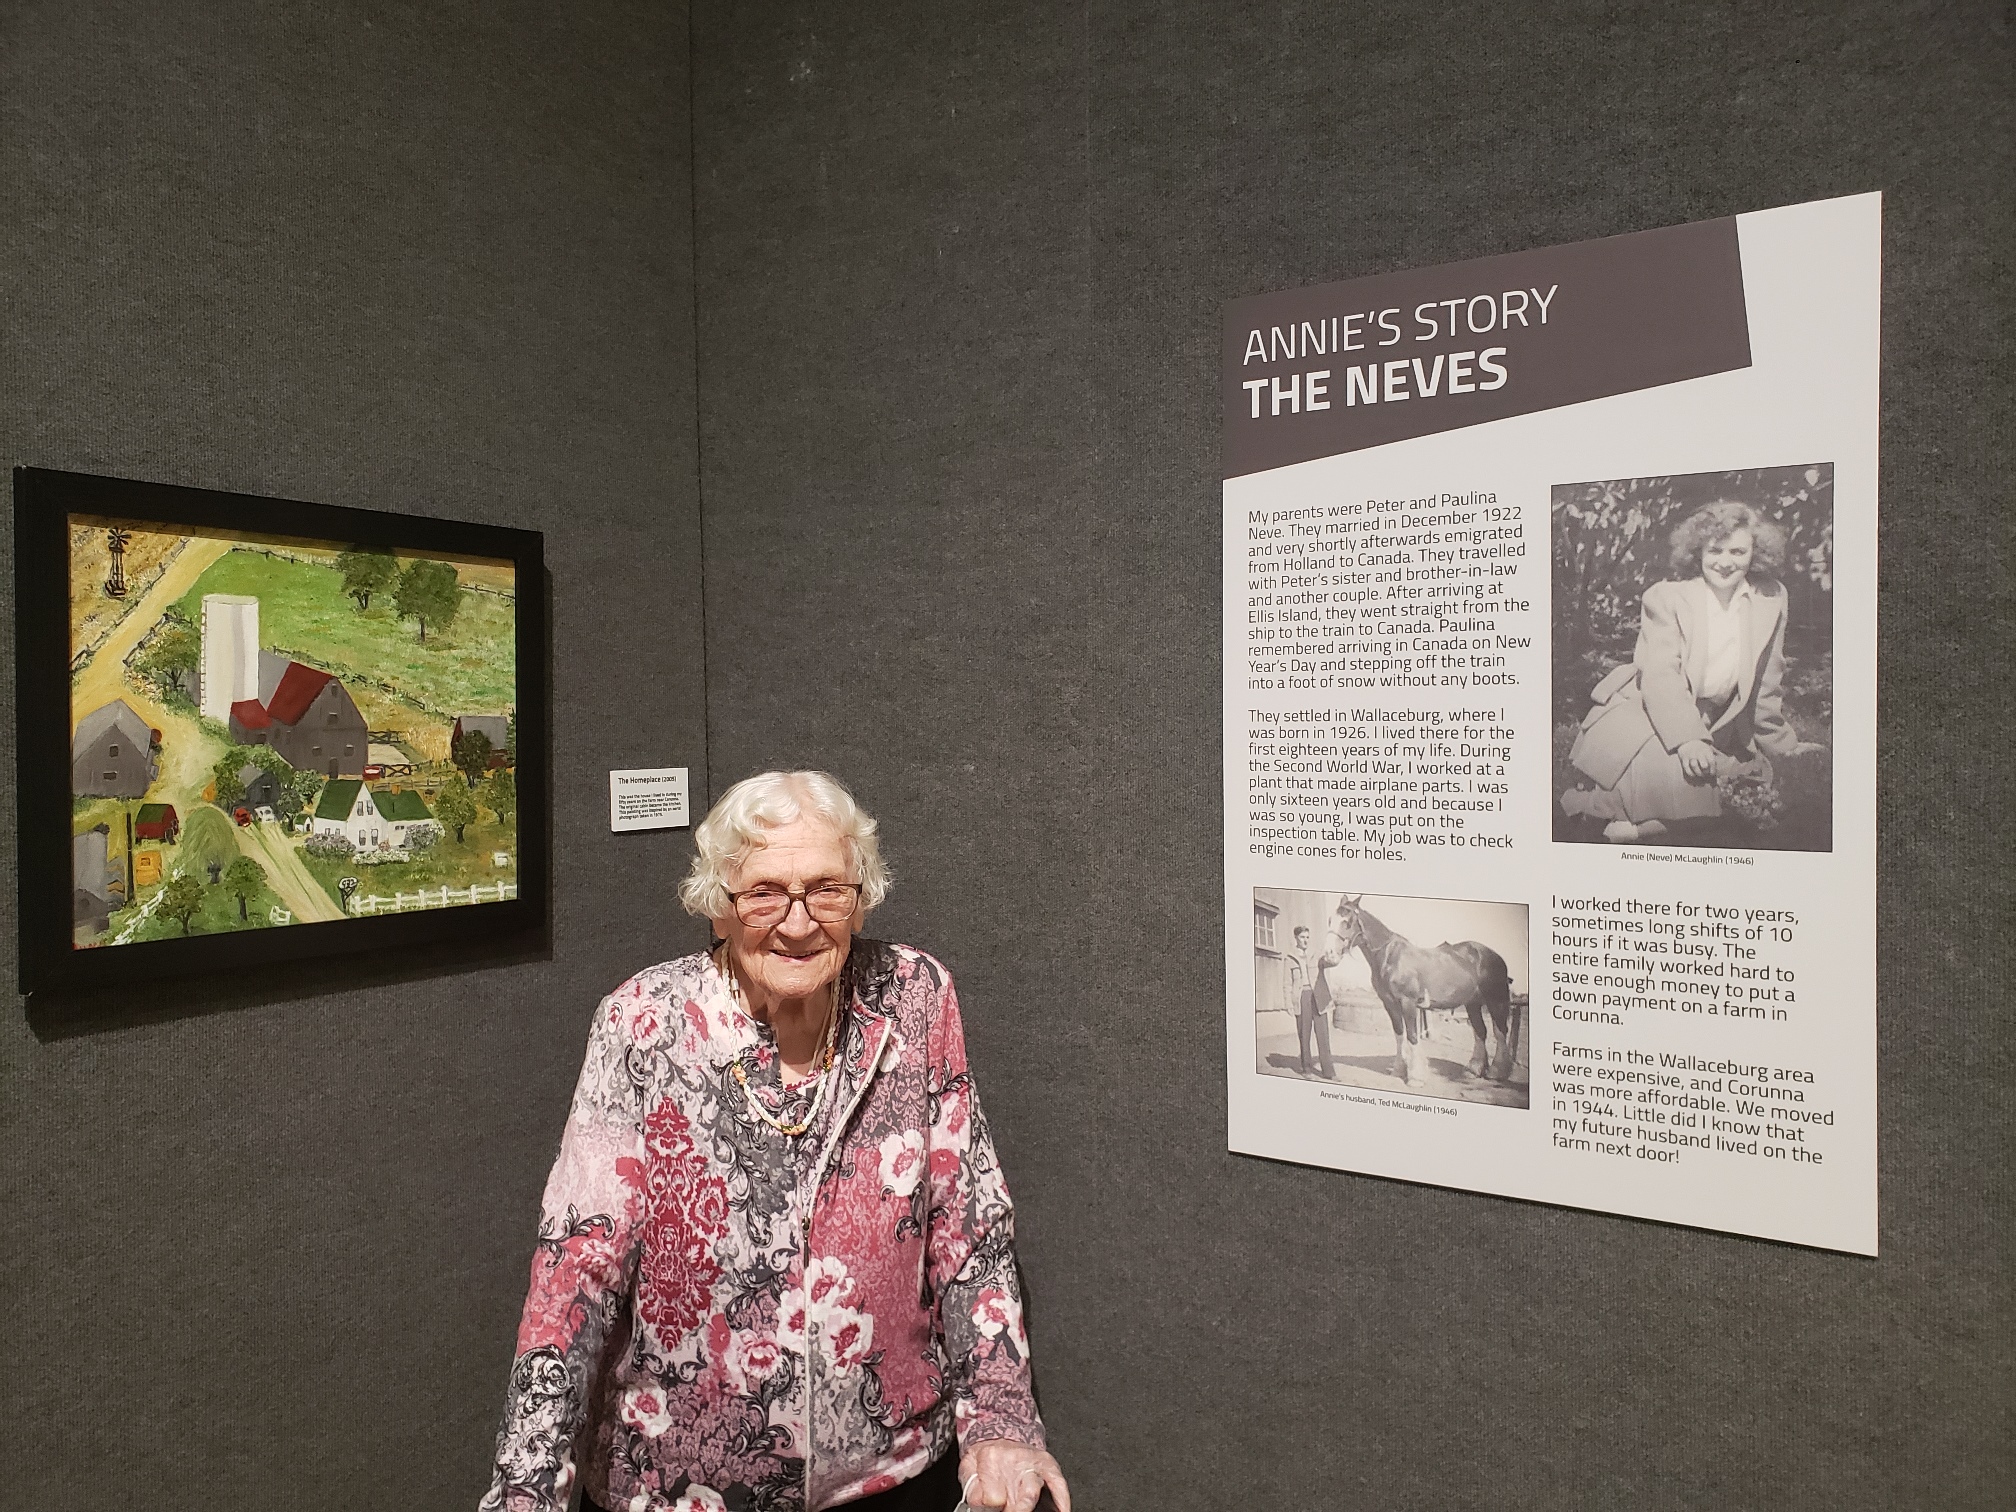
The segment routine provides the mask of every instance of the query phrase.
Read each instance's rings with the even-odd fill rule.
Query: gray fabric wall
[[[938,4],[695,4],[697,266],[713,766],[722,781],[774,763],[830,764],[881,814],[901,881],[882,929],[942,954],[959,978],[981,1083],[1019,1197],[1042,1398],[1084,1506],[1106,1512],[1227,1504],[1267,1508],[1983,1508],[2006,1505],[2012,1460],[2007,801],[2009,368],[2012,46],[2002,6],[1598,4]],[[1875,189],[1888,190],[1884,468],[1883,1257],[1875,1262],[1225,1155],[1218,714],[1217,327],[1224,300],[1262,291]]]
[[[684,836],[610,836],[604,770],[618,765],[704,764],[694,459],[687,63],[683,12],[653,3],[59,4],[0,15],[0,310],[0,460],[538,528],[546,533],[553,625],[556,914],[551,959],[388,979],[348,966],[217,988],[212,1011],[171,1016],[142,1007],[107,1031],[68,1038],[13,1007],[0,1015],[0,1327],[10,1352],[0,1399],[11,1442],[0,1505],[46,1509],[472,1508],[486,1479],[543,1184],[597,996],[635,964],[667,953],[669,885],[685,862]],[[12,797],[0,805],[0,979],[14,985]],[[0,715],[0,767],[11,772],[12,702]]]
[[[13,5],[1,16],[0,458],[545,529],[555,618],[557,917],[551,961],[381,980],[330,972],[221,991],[211,1013],[134,1012],[104,1032],[69,1037],[18,1012],[0,1024],[0,1319],[16,1352],[0,1401],[16,1437],[7,1500],[45,1507],[467,1507],[481,1486],[542,1181],[597,991],[691,939],[666,917],[681,841],[605,834],[605,767],[711,761],[717,784],[777,762],[829,765],[882,814],[902,881],[879,926],[942,954],[960,976],[981,1083],[1020,1198],[1043,1402],[1083,1507],[1976,1508],[2001,1504],[2012,1472],[2009,1037],[2006,722],[2011,40],[1998,7],[1604,5],[774,4],[696,7],[690,208],[686,14],[649,4]],[[1873,1262],[1225,1155],[1219,941],[1216,321],[1229,296],[1877,188],[1889,190],[1885,407],[1883,1258]],[[700,685],[697,466],[706,504],[708,685]],[[0,879],[0,971],[11,975],[11,877]]]

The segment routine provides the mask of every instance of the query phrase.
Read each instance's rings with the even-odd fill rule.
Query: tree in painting
[[[263,868],[250,857],[241,855],[224,870],[223,886],[238,901],[240,922],[248,920],[248,904],[266,884],[267,876]]]
[[[473,789],[488,768],[493,747],[488,736],[480,731],[471,731],[453,742],[450,759]]]
[[[247,764],[248,747],[234,747],[218,758],[212,770],[215,802],[227,811],[242,802],[247,794],[240,770]]]
[[[430,624],[438,634],[446,632],[452,625],[461,607],[456,568],[447,563],[421,559],[412,563],[398,576],[394,605],[398,617],[418,621],[420,639],[424,644]]]
[[[516,796],[514,776],[509,769],[500,769],[489,776],[478,791],[479,800],[496,814],[501,824],[510,825],[515,814]]]
[[[163,698],[176,698],[187,704],[195,691],[201,644],[199,632],[185,621],[166,617],[134,662],[134,671],[149,682]]]
[[[453,829],[456,843],[463,842],[465,828],[476,821],[478,814],[476,803],[465,786],[451,782],[442,787],[435,806],[435,817],[444,825]]]
[[[368,609],[373,595],[389,586],[398,578],[399,570],[395,557],[381,549],[355,546],[337,555],[336,566],[343,578],[343,592],[354,600],[360,614]]]
[[[189,935],[192,922],[204,905],[203,885],[195,878],[183,874],[169,881],[160,894],[159,911],[166,917],[179,924],[184,935]]]

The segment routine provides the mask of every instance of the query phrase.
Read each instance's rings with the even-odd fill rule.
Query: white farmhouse
[[[313,834],[341,837],[357,850],[384,850],[404,848],[415,829],[436,824],[421,794],[413,789],[372,790],[356,779],[335,779],[324,785],[313,814]]]

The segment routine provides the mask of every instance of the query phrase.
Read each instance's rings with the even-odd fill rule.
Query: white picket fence
[[[132,942],[141,926],[152,916],[164,899],[167,890],[165,884],[154,892],[142,905],[112,942],[116,946]],[[177,879],[184,874],[184,868],[178,865],[173,868],[172,877]]]
[[[412,893],[398,892],[389,897],[375,894],[352,897],[349,910],[355,915],[393,913],[515,899],[518,891],[517,883],[506,881],[487,885],[474,885],[465,889],[452,889],[445,886],[437,889],[420,889]]]

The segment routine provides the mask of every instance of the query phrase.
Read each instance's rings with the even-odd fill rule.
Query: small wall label
[[[612,770],[610,774],[610,826],[613,832],[623,832],[686,827],[690,823],[687,768]]]

